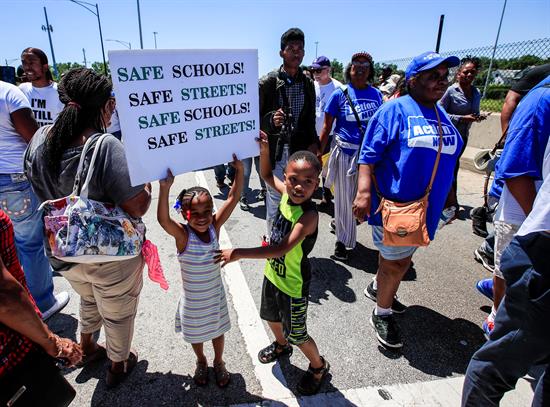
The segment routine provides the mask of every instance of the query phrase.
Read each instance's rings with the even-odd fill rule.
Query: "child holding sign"
[[[315,245],[318,229],[318,214],[311,198],[319,183],[321,165],[315,155],[308,151],[299,151],[291,155],[285,168],[283,181],[274,176],[269,159],[269,147],[266,134],[260,131],[260,159],[261,175],[267,184],[283,195],[271,231],[269,246],[254,248],[220,250],[215,257],[215,261],[225,264],[244,258],[266,258],[260,315],[269,325],[275,337],[275,341],[258,353],[260,363],[270,363],[283,356],[293,354],[292,344],[298,346],[310,362],[308,369],[298,385],[298,391],[306,396],[317,393],[330,367],[328,362],[320,355],[315,341],[308,335],[306,326],[309,286],[311,278],[311,267],[307,257]]]
[[[160,186],[157,219],[165,231],[174,237],[181,269],[183,284],[183,295],[179,303],[176,318],[176,331],[181,332],[185,340],[191,344],[197,358],[194,382],[198,385],[205,385],[208,381],[208,366],[202,343],[212,340],[214,351],[214,369],[217,385],[223,388],[229,384],[230,377],[222,357],[224,348],[224,333],[230,329],[230,323],[225,292],[221,278],[221,270],[219,264],[214,264],[212,252],[219,248],[218,239],[220,229],[232,212],[239,201],[243,183],[243,163],[233,154],[233,165],[236,170],[235,180],[227,198],[220,210],[214,214],[212,197],[207,189],[198,186],[182,190],[176,200],[175,208],[182,213],[187,223],[183,224],[170,218],[168,200],[170,188],[174,180],[172,173],[168,171],[166,179],[160,181]]]

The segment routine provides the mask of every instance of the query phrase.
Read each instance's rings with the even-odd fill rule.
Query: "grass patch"
[[[503,104],[504,104],[504,99],[482,99],[480,103],[480,111],[501,112]]]

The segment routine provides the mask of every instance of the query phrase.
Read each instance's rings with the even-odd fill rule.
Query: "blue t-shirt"
[[[385,198],[401,202],[407,202],[419,199],[423,196],[429,183],[436,159],[439,143],[438,123],[435,110],[419,105],[411,96],[407,95],[385,103],[376,113],[369,123],[358,161],[359,164],[375,164],[375,174],[380,192]],[[440,216],[453,180],[455,165],[463,144],[462,138],[443,109],[436,104],[440,116],[443,138],[443,145],[439,164],[429,199],[427,214],[427,225],[429,236],[433,240]],[[371,212],[368,222],[373,225],[382,225],[380,214],[374,215],[379,205],[379,200],[373,184]]]
[[[491,188],[490,195],[498,195],[499,183],[503,184],[504,180],[525,175],[541,181],[544,152],[550,136],[550,87],[543,87],[550,84],[550,76],[548,76],[530,91],[521,101],[517,107],[510,121],[505,144],[502,154],[495,168],[495,179]],[[500,186],[500,193],[503,187]]]
[[[354,113],[344,93],[343,88],[338,88],[332,94],[325,107],[325,111],[335,118],[336,124],[333,133],[346,142],[359,145],[362,141],[362,137]],[[366,129],[368,122],[382,104],[383,102],[381,91],[369,85],[366,89],[357,89],[350,85],[347,85],[348,93],[352,101],[356,111],[362,123],[364,129]]]

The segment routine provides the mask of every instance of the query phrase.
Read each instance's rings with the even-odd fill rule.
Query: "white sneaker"
[[[55,295],[56,302],[47,310],[42,314],[42,318],[44,321],[51,317],[55,314],[60,311],[68,304],[70,297],[69,293],[67,291],[63,291]]]

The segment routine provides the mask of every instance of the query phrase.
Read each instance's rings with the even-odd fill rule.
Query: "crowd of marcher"
[[[335,205],[331,226],[336,238],[333,259],[345,263],[356,245],[358,225],[368,221],[379,256],[378,271],[363,293],[376,303],[369,318],[377,340],[387,349],[399,349],[404,345],[394,313],[406,313],[407,307],[396,297],[399,285],[412,266],[412,259],[418,247],[430,245],[439,229],[456,218],[459,210],[457,178],[460,158],[466,148],[471,125],[488,117],[480,109],[480,93],[473,84],[480,67],[479,60],[425,52],[413,58],[402,76],[385,67],[376,79],[373,57],[363,50],[352,55],[344,71],[345,85],[331,77],[331,59],[318,56],[305,71],[302,67],[305,39],[303,31],[294,27],[282,34],[280,44],[281,66],[259,79],[260,125],[258,140],[261,155],[213,167],[218,188],[226,189],[226,176],[231,185],[224,203],[215,214],[209,190],[196,186],[180,191],[174,207],[183,219],[170,218],[169,192],[175,178],[170,171],[160,183],[157,218],[162,228],[174,238],[183,281],[183,293],[177,309],[176,329],[196,352],[195,385],[206,385],[209,377],[204,342],[213,342],[215,383],[223,389],[231,380],[223,358],[224,335],[231,327],[220,268],[242,258],[266,259],[259,314],[273,332],[274,342],[259,351],[258,360],[266,364],[291,355],[296,345],[310,362],[296,389],[303,395],[317,394],[331,366],[307,331],[307,310],[312,271],[308,257],[318,236],[318,208]],[[128,219],[139,221],[151,203],[151,184],[131,186],[110,78],[86,68],[70,69],[57,85],[50,72],[46,53],[32,46],[21,53],[22,75],[20,87],[0,81],[0,405],[69,405],[76,393],[57,366],[81,366],[102,360],[109,361],[105,379],[108,388],[123,383],[138,362],[138,353],[131,346],[146,257],[140,254],[110,262],[86,252],[90,259],[82,261],[58,255],[56,238],[43,230],[55,228],[53,217],[45,216],[41,204],[81,193],[91,200],[121,209]],[[512,87],[506,98],[501,117],[503,135],[493,181],[485,203],[472,214],[475,232],[491,213],[494,228],[474,255],[495,276],[477,283],[478,290],[493,301],[492,311],[482,326],[488,341],[474,354],[465,375],[463,406],[494,406],[534,364],[548,363],[550,355],[550,266],[547,253],[550,247],[550,64],[534,68]],[[249,183],[253,162],[261,178],[261,188],[255,199],[266,202],[266,236],[260,247],[219,250],[219,231],[239,203],[241,210],[249,210]],[[80,297],[80,343],[53,334],[45,322],[69,302],[69,292],[54,293],[53,272],[61,274]],[[550,405],[550,373],[547,366],[537,385],[533,406]],[[97,333],[104,328],[106,344],[97,344]],[[322,199],[318,205],[311,199],[320,186]],[[89,237],[79,235],[72,244],[82,246]],[[105,239],[119,243],[115,233]],[[448,85],[452,67],[455,81]]]

